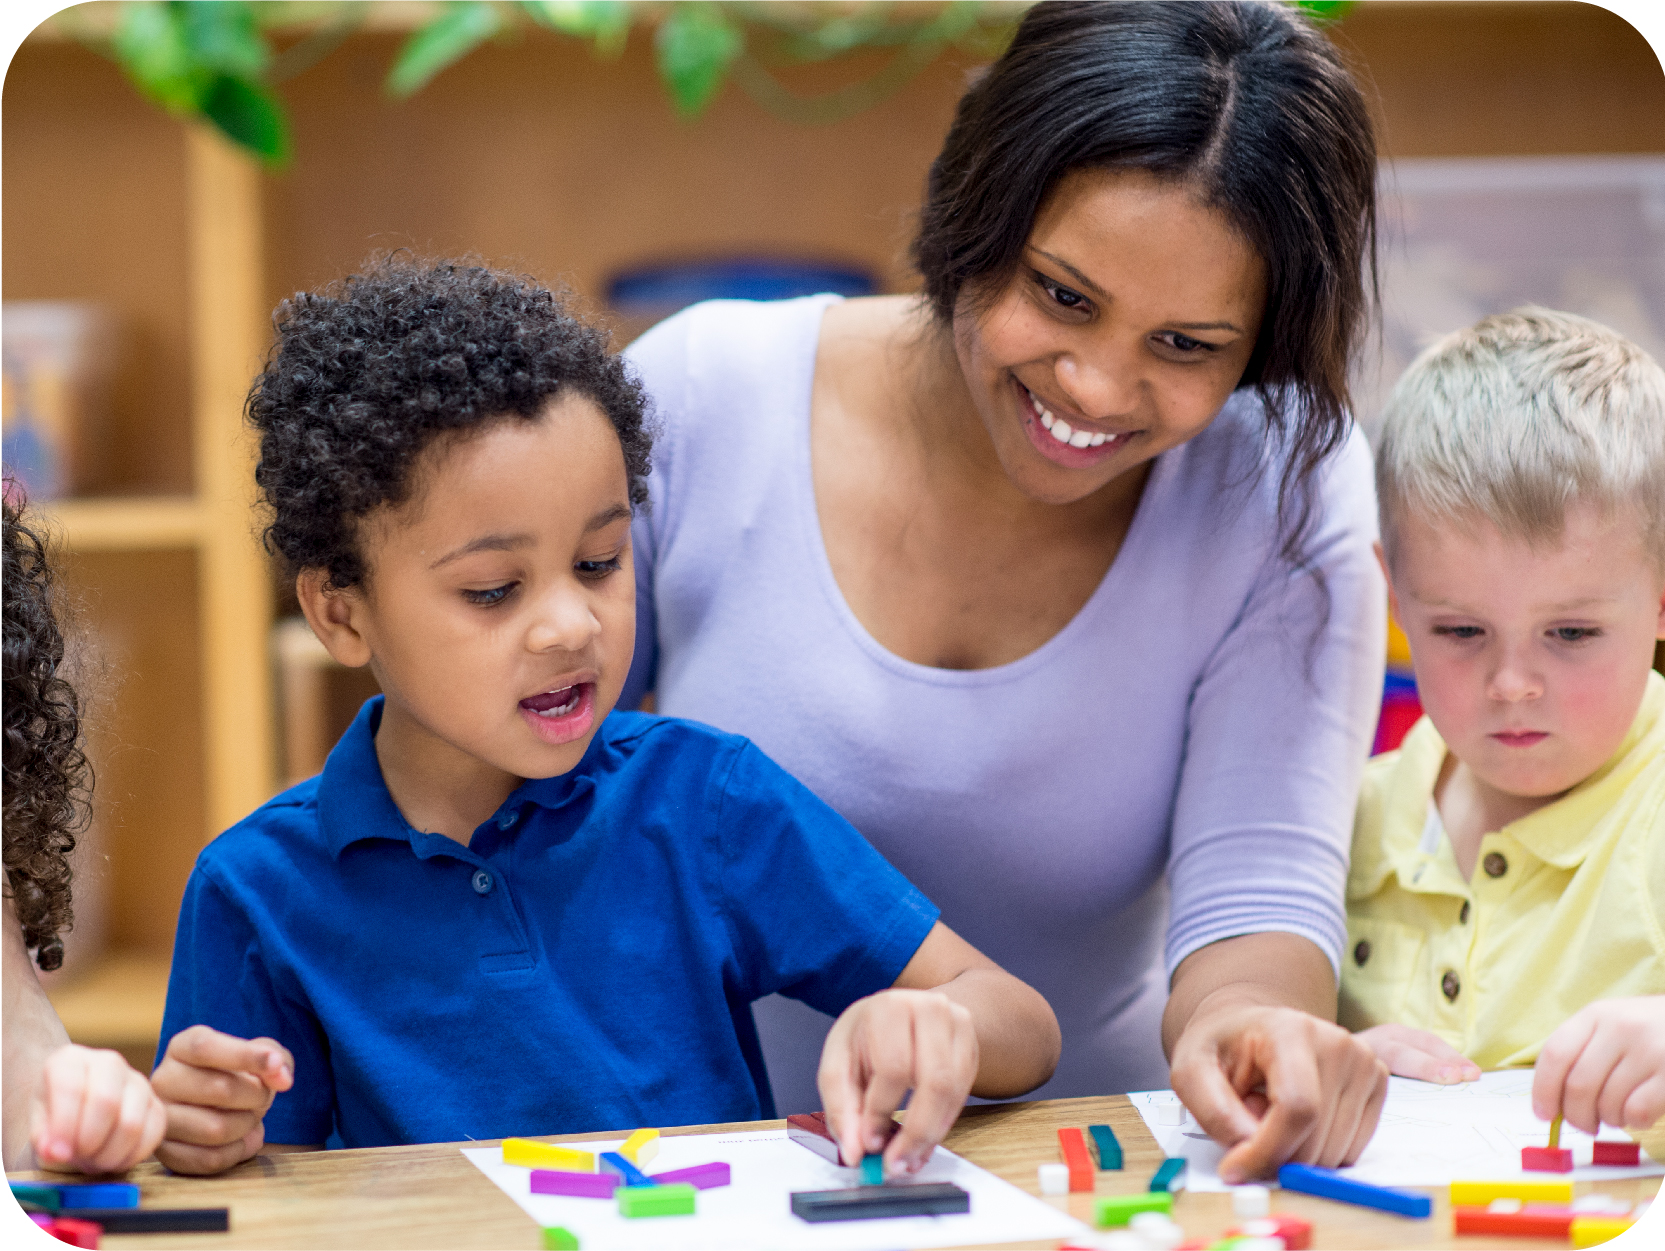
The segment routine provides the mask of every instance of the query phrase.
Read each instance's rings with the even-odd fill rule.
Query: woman
[[[1246,1178],[1292,1158],[1334,1166],[1363,1150],[1385,1096],[1385,1069],[1333,1023],[1348,832],[1379,688],[1384,626],[1367,450],[1346,417],[1348,355],[1361,329],[1374,236],[1374,144],[1362,99],[1328,43],[1282,6],[1221,4],[1040,4],[1027,15],[1010,49],[966,95],[930,179],[915,251],[924,296],[697,306],[657,328],[629,350],[663,418],[649,513],[636,523],[639,646],[625,701],[653,691],[659,709],[748,735],[841,812],[939,904],[955,929],[1049,998],[1063,1026],[1064,1056],[1043,1097],[1162,1086],[1170,1079],[1205,1129],[1229,1146],[1222,1173]],[[788,1107],[813,1100],[806,1078],[821,1022],[778,1000],[758,1013],[771,1071]]]

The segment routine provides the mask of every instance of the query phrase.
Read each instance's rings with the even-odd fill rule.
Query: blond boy
[[[1395,1074],[1438,1081],[1470,1080],[1483,1069],[1534,1064],[1533,1109],[1595,1133],[1601,1123],[1638,1128],[1665,1116],[1665,680],[1651,669],[1657,641],[1665,636],[1665,371],[1621,335],[1582,318],[1531,307],[1486,319],[1435,344],[1412,364],[1388,402],[1377,465],[1384,561],[1395,615],[1408,636],[1425,715],[1397,750],[1371,762],[1360,801],[1348,887],[1349,937],[1341,988],[1341,1021],[1367,1038]]]

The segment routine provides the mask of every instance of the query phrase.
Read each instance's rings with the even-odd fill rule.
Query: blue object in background
[[[1335,1171],[1291,1162],[1280,1167],[1278,1181],[1284,1189],[1417,1218],[1431,1217],[1432,1201],[1428,1195],[1405,1190],[1373,1185],[1342,1177]]]
[[[96,1183],[92,1184],[57,1184],[63,1210],[138,1208],[140,1200],[140,1191],[137,1185],[126,1183]]]
[[[645,266],[618,274],[609,281],[605,298],[613,310],[625,317],[659,320],[698,302],[712,299],[777,300],[824,293],[853,297],[875,294],[879,288],[872,274],[858,267],[789,259],[757,257],[729,257]]]

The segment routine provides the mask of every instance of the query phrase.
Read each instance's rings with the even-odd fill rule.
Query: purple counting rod
[[[553,1194],[580,1197],[611,1198],[621,1181],[618,1175],[610,1172],[586,1173],[535,1169],[531,1171],[530,1190],[536,1194]]]
[[[698,1189],[705,1189],[731,1185],[731,1168],[728,1162],[712,1162],[667,1172],[659,1173],[652,1176],[655,1183],[664,1185],[681,1183],[691,1185]]]

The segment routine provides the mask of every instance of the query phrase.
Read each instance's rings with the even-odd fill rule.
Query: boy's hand
[[[1533,1111],[1542,1121],[1558,1115],[1587,1134],[1597,1134],[1602,1123],[1621,1128],[1645,1129],[1665,1115],[1665,995],[1595,1001],[1577,1012],[1552,1033],[1538,1056],[1532,1090]]]
[[[1393,1075],[1441,1084],[1454,1084],[1480,1080],[1480,1067],[1432,1033],[1392,1022],[1361,1031],[1355,1036],[1367,1044],[1387,1066]]]
[[[1171,1073],[1172,1086],[1206,1132],[1230,1148],[1218,1166],[1223,1181],[1238,1182],[1272,1174],[1280,1164],[1293,1160],[1330,1168],[1353,1163],[1372,1137],[1386,1095],[1388,1071],[1369,1046],[1334,1024],[1295,1008],[1250,1004],[1237,1004],[1195,1014],[1173,1050]]]
[[[163,1136],[168,1113],[144,1076],[132,1069],[118,1052],[70,1044],[57,1048],[46,1061],[31,1112],[31,1143],[41,1169],[76,1170],[90,1174],[124,1172],[151,1154]]]
[[[891,988],[855,1002],[838,1019],[827,1037],[817,1079],[830,1128],[838,1141],[846,1165],[853,1165],[885,1143],[885,1127],[909,1090],[915,1091],[903,1126],[884,1151],[887,1175],[919,1170],[955,1122],[979,1072],[980,1047],[971,1011],[940,992]]]
[[[287,1049],[270,1038],[244,1040],[198,1024],[180,1032],[170,1041],[165,1058],[152,1076],[152,1086],[168,1107],[166,1138],[156,1150],[157,1158],[174,1172],[192,1174],[218,1173],[256,1154],[264,1143],[263,1117],[275,1095],[293,1085],[293,1058]]]

